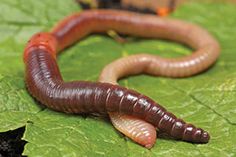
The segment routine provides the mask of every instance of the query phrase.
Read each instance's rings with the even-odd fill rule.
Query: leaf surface
[[[22,54],[25,43],[34,32],[47,31],[63,17],[80,10],[74,1],[57,0],[59,1],[43,0],[39,1],[31,0],[1,0],[0,11],[0,127],[1,132],[27,126],[23,139],[28,142],[25,147],[24,154],[30,156],[104,156],[111,156],[115,157],[124,156],[132,157],[139,156],[143,157],[166,156],[180,157],[189,156],[236,156],[236,70],[235,38],[236,34],[236,6],[226,3],[188,3],[178,8],[173,17],[199,24],[211,32],[220,42],[222,49],[222,53],[217,63],[207,71],[194,77],[179,79],[173,79],[143,75],[126,78],[120,81],[121,85],[134,89],[154,99],[179,117],[209,131],[212,137],[208,144],[200,145],[171,140],[157,139],[155,147],[150,150],[145,149],[126,138],[115,130],[107,119],[92,117],[84,117],[77,115],[69,115],[48,110],[31,98],[25,88],[24,81],[24,65],[22,59]],[[83,80],[96,81],[100,72],[105,65],[120,57],[138,53],[147,53],[156,54],[165,57],[175,57],[188,55],[192,51],[185,46],[166,41],[141,39],[131,41],[122,45],[105,36],[94,35],[88,37],[72,47],[64,51],[58,58],[60,69],[65,80]]]

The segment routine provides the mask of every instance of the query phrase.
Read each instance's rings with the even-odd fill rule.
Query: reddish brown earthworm
[[[142,15],[123,11],[105,10],[94,10],[74,14],[66,18],[57,24],[50,33],[39,33],[34,35],[30,40],[26,46],[24,54],[24,59],[26,67],[25,77],[27,88],[32,95],[43,104],[54,110],[69,113],[98,113],[117,112],[138,117],[150,123],[155,126],[162,132],[166,133],[174,138],[195,143],[207,143],[210,137],[207,132],[190,124],[186,123],[169,112],[151,99],[137,92],[115,85],[104,83],[81,81],[64,82],[60,73],[56,60],[56,53],[71,45],[80,39],[91,33],[102,33],[108,30],[113,30],[123,34],[142,37],[170,39],[176,41],[184,43],[198,50],[190,56],[179,59],[160,59],[158,66],[161,70],[155,70],[155,74],[166,76],[189,76],[191,72],[196,73],[207,67],[215,61],[219,53],[219,47],[217,42],[204,30],[197,26],[177,20],[166,19],[148,15]],[[151,64],[151,68],[147,68],[148,74],[156,65]],[[190,62],[188,60],[194,57],[198,59]],[[165,72],[160,68],[165,67]],[[174,71],[179,69],[179,74]],[[189,71],[185,72],[187,66]],[[138,70],[133,72],[137,73]]]

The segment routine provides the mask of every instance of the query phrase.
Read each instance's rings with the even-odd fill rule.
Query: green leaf
[[[235,70],[236,66],[235,40],[236,32],[236,6],[228,3],[188,3],[178,8],[173,17],[199,24],[211,32],[220,42],[222,49],[222,53],[217,63],[207,71],[194,77],[179,79],[166,78],[143,75],[127,78],[120,81],[121,85],[134,89],[152,98],[183,119],[205,129],[211,133],[211,142],[203,145],[171,140],[157,139],[154,149],[148,150],[134,143],[116,131],[106,118],[84,117],[77,115],[70,115],[49,110],[43,107],[30,96],[25,88],[24,81],[24,65],[22,59],[22,55],[25,43],[34,32],[47,31],[63,17],[80,10],[79,6],[72,0],[68,1],[60,0],[56,1],[48,0],[37,1],[33,0],[1,0],[0,11],[0,131],[2,132],[26,126],[26,130],[23,139],[28,142],[25,147],[24,154],[30,156],[121,156],[141,156],[145,157],[154,156],[162,157],[167,156],[236,156],[236,74]],[[126,43],[122,45],[107,37],[98,35],[92,35],[67,50],[59,56],[58,60],[61,72],[65,80],[85,80],[96,81],[101,70],[105,65],[120,57],[137,53],[147,53],[156,54],[165,57],[176,57],[190,54],[191,50],[177,43],[163,41],[142,39]]]

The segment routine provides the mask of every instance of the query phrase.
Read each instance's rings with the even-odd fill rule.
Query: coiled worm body
[[[189,56],[178,59],[164,59],[160,58],[159,67],[155,72],[156,75],[169,76],[189,76],[190,74],[195,74],[205,69],[215,61],[219,54],[219,45],[209,33],[203,29],[197,26],[177,20],[164,19],[155,16],[135,14],[123,11],[105,10],[94,10],[77,13],[65,18],[54,27],[50,33],[39,33],[34,35],[30,40],[26,46],[24,54],[24,59],[26,67],[25,75],[27,88],[32,95],[43,104],[54,110],[69,113],[101,113],[116,112],[134,116],[144,120],[155,126],[162,132],[166,133],[174,138],[195,143],[207,143],[210,137],[207,132],[190,124],[186,123],[169,112],[151,99],[137,92],[115,85],[107,83],[100,83],[81,81],[64,82],[61,76],[56,60],[56,56],[57,52],[61,51],[75,42],[91,33],[102,33],[108,30],[114,30],[120,33],[134,36],[154,38],[161,38],[168,39],[184,43],[197,50],[196,52]],[[147,73],[152,73],[153,67],[157,67],[157,63],[153,64],[147,68]],[[195,58],[195,60],[190,62],[190,58]],[[136,69],[135,73],[143,69]],[[175,72],[177,69],[179,72]]]

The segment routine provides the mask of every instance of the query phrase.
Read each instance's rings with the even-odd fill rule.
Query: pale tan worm
[[[160,76],[173,77],[185,77],[194,75],[203,71],[210,67],[216,60],[219,57],[220,47],[217,41],[205,30],[198,26],[180,21],[173,21],[166,19],[166,22],[160,23],[163,30],[168,31],[166,32],[160,33],[160,37],[174,40],[186,44],[196,50],[193,54],[184,57],[171,59],[163,58],[154,55],[146,54],[138,54],[127,57],[122,58],[115,61],[107,65],[103,70],[100,75],[99,80],[101,82],[106,82],[114,84],[117,84],[118,79],[131,75],[134,75],[144,73],[152,75]],[[115,113],[110,114],[111,120],[114,126],[120,131],[138,143],[149,148],[153,146],[155,142],[156,136],[155,132],[155,128],[150,126],[150,124],[142,120],[132,117],[124,115],[120,115]],[[141,126],[146,126],[145,134],[141,128]],[[148,28],[145,33],[149,33]],[[144,140],[146,135],[148,140]],[[150,30],[154,31],[154,27]],[[173,34],[169,33],[172,32]]]
[[[141,145],[149,149],[152,148],[156,141],[156,129],[154,126],[147,122],[135,117],[123,114],[115,113],[117,112],[111,112],[113,113],[109,113],[110,118],[112,123],[115,128],[131,139]]]

